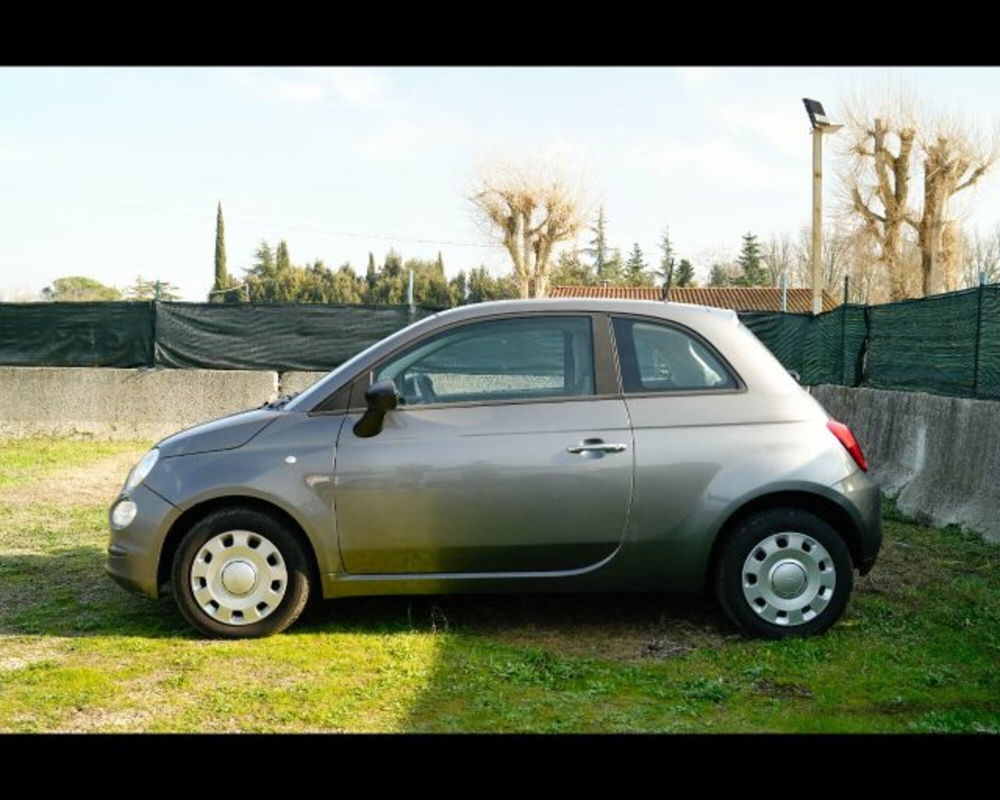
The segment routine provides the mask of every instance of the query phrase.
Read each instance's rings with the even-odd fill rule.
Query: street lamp
[[[812,127],[813,147],[812,171],[813,175],[812,242],[811,267],[813,295],[812,310],[814,315],[822,312],[821,262],[822,252],[822,140],[823,134],[834,134],[844,126],[837,124],[832,124],[828,119],[820,102],[810,99],[802,98]]]

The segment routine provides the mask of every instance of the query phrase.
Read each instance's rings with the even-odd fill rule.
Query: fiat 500
[[[111,532],[106,569],[123,586],[151,597],[170,591],[184,617],[199,631],[214,637],[259,637],[282,631],[298,618],[309,598],[419,593],[652,591],[713,592],[729,620],[752,635],[780,637],[821,633],[842,616],[855,575],[872,569],[881,543],[880,494],[852,432],[825,412],[731,311],[671,303],[571,299],[492,302],[461,307],[423,319],[364,350],[296,396],[191,428],[162,440],[132,469],[109,513]]]

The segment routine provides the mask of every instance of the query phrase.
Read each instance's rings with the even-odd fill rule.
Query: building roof
[[[743,311],[782,311],[782,291],[780,287],[672,287],[668,299],[672,302],[694,304]],[[578,297],[658,301],[662,299],[662,287],[584,286],[572,286],[558,285],[551,287],[548,296],[554,298]],[[810,313],[812,308],[812,290],[808,288],[788,288],[787,293],[787,312]],[[823,311],[831,310],[840,305],[830,294],[823,291]]]

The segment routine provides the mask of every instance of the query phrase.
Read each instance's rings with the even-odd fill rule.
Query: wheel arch
[[[773,508],[792,507],[808,511],[825,520],[841,534],[850,553],[853,567],[857,568],[863,562],[863,540],[859,523],[831,490],[824,493],[823,487],[792,487],[772,490],[743,502],[730,512],[718,529],[709,555],[703,580],[704,588],[709,591],[724,544],[742,519],[755,512]]]
[[[322,585],[318,557],[313,544],[300,523],[289,513],[278,505],[258,497],[243,495],[226,495],[205,500],[196,504],[182,512],[173,523],[165,537],[161,547],[157,569],[157,589],[171,582],[171,573],[173,561],[179,545],[184,536],[195,525],[210,514],[225,508],[246,508],[265,513],[279,520],[288,527],[302,547],[309,564],[310,578],[316,592],[321,593]]]

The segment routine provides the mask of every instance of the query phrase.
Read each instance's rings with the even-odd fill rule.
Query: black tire
[[[266,637],[284,631],[297,620],[307,603],[310,595],[310,576],[309,563],[297,536],[288,529],[287,523],[265,512],[245,507],[230,507],[213,512],[195,524],[182,539],[175,554],[172,566],[172,584],[173,594],[180,611],[190,624],[207,636],[215,638],[237,639]],[[261,619],[255,622],[242,624],[231,624],[212,617],[196,599],[192,585],[192,567],[199,552],[205,544],[218,535],[231,531],[246,531],[263,537],[277,549],[287,580],[281,600]]]
[[[715,568],[715,592],[722,609],[732,622],[751,635],[774,639],[821,634],[829,629],[842,615],[847,605],[853,585],[853,564],[849,550],[841,536],[831,524],[813,513],[792,506],[754,512],[739,521],[726,538]],[[744,592],[744,586],[756,577],[744,575],[744,565],[761,544],[771,537],[784,533],[801,534],[822,546],[833,562],[835,584],[832,589],[819,589],[832,594],[818,613],[805,606],[815,616],[798,624],[780,624],[768,620],[754,609]],[[804,594],[803,599],[791,602],[807,602],[808,596]],[[822,558],[823,569],[829,568]],[[807,542],[803,547],[814,548]],[[820,551],[815,548],[813,556]]]

